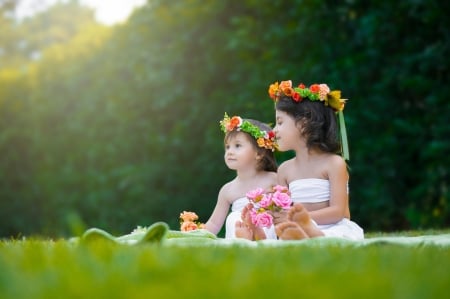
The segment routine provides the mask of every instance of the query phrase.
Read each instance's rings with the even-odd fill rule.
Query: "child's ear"
[[[305,120],[303,119],[299,119],[301,120],[297,120],[295,124],[296,128],[300,130],[301,130],[305,123]]]
[[[306,125],[306,120],[302,119],[296,122],[296,127],[299,131],[301,134],[302,136],[304,132],[305,123]]]

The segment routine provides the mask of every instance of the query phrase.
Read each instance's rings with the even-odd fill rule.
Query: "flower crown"
[[[341,99],[341,90],[336,90],[330,91],[330,88],[325,84],[313,84],[308,88],[302,83],[297,86],[299,87],[292,87],[292,83],[291,79],[286,81],[281,81],[281,83],[276,82],[270,85],[268,91],[271,98],[276,101],[283,95],[290,97],[296,102],[301,102],[305,97],[311,101],[320,101],[324,102],[325,106],[329,106],[336,111],[343,111],[347,99]]]
[[[241,117],[237,116],[229,117],[225,112],[223,120],[220,121],[221,130],[225,133],[233,131],[233,130],[240,131],[250,134],[252,137],[256,139],[258,146],[264,148],[269,149],[273,151],[276,149],[275,135],[273,131],[265,132],[267,131],[262,130],[258,127],[247,120],[243,120]]]
[[[306,98],[312,101],[319,101],[323,102],[325,106],[329,106],[337,113],[342,150],[342,155],[345,160],[349,160],[349,151],[343,110],[347,99],[341,99],[341,90],[335,90],[331,91],[327,84],[313,84],[308,88],[302,83],[297,86],[299,87],[292,87],[292,80],[285,80],[287,81],[276,82],[270,85],[268,91],[270,97],[276,102],[278,101],[281,96],[291,97],[293,101],[298,103]]]

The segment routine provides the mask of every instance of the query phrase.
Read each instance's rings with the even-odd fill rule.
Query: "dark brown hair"
[[[296,125],[301,124],[302,128],[301,134],[305,138],[308,149],[317,148],[326,152],[340,154],[341,148],[339,137],[337,120],[335,112],[330,106],[325,106],[323,102],[319,101],[311,101],[306,98],[299,102],[295,102],[292,97],[286,96],[282,96],[277,100],[275,107],[277,110],[282,111],[294,118]]]

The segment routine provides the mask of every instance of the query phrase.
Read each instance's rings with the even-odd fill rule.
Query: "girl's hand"
[[[288,220],[287,215],[289,210],[284,210],[284,209],[280,211],[274,211],[272,212],[273,220],[274,225],[276,225],[280,223],[285,222]]]

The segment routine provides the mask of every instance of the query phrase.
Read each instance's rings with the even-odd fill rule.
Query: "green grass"
[[[412,247],[378,243],[362,247],[346,246],[315,246],[307,243],[278,247],[250,247],[239,245],[210,247],[200,246],[164,246],[152,244],[136,246],[122,245],[101,242],[81,246],[62,240],[57,241],[39,240],[11,240],[0,242],[0,298],[155,298],[378,298],[445,298],[450,289],[450,248],[430,245]],[[413,232],[402,235],[419,235]]]

